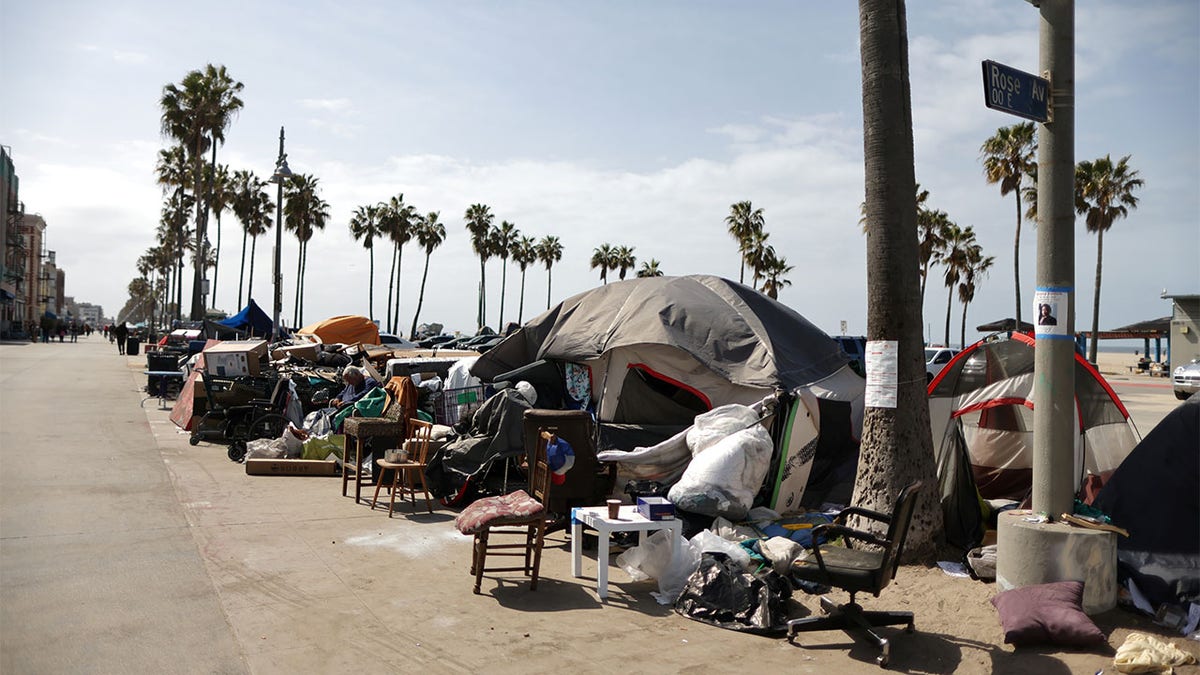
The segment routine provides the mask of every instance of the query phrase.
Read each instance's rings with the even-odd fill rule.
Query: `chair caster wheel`
[[[786,637],[786,641],[790,644],[794,645],[795,643],[795,635],[789,633]]]
[[[912,634],[913,633],[915,629],[914,624],[911,623],[907,625],[906,629],[906,633]]]
[[[877,657],[876,661],[878,666],[882,668],[887,668],[889,661],[888,657],[886,655],[882,655]]]
[[[189,436],[189,444],[192,446],[196,446],[198,445],[200,441],[199,437],[195,436],[191,436],[190,438]]]

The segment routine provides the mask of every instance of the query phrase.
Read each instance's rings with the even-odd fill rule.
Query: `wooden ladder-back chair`
[[[541,556],[547,524],[551,472],[547,460],[547,446],[557,440],[554,435],[542,429],[539,433],[537,445],[530,471],[529,492],[519,491],[502,496],[481,499],[468,506],[460,515],[456,523],[461,533],[474,535],[473,555],[470,573],[475,577],[473,592],[479,593],[484,572],[520,571],[531,577],[530,591],[537,589]],[[486,567],[488,555],[523,558],[521,566]],[[493,538],[500,535],[520,537],[521,541],[509,543],[495,543]]]
[[[432,498],[428,491],[423,473],[427,464],[429,450],[432,440],[432,423],[413,418],[409,420],[410,438],[404,445],[409,451],[408,460],[403,462],[391,462],[384,460],[378,461],[381,471],[392,471],[392,479],[389,490],[390,494],[388,517],[392,517],[397,492],[401,493],[401,501],[408,497],[415,508],[418,489],[424,493],[428,512],[432,515]],[[384,484],[382,472],[376,484],[372,504],[372,510],[378,505],[380,487]]]
[[[878,634],[875,627],[893,625],[907,625],[907,633],[913,630],[913,613],[900,611],[866,611],[854,601],[856,592],[867,592],[877,597],[895,576],[904,547],[921,482],[917,481],[902,489],[889,515],[854,506],[842,510],[831,524],[820,525],[813,529],[813,555],[794,563],[791,572],[797,578],[829,585],[850,592],[850,602],[839,606],[825,596],[820,598],[821,609],[827,616],[796,619],[788,622],[787,640],[792,643],[797,632],[857,628],[865,631],[881,653],[876,660],[878,665],[886,667],[889,659],[889,641]],[[844,522],[850,514],[888,525],[884,536],[847,527]],[[830,539],[841,536],[844,546],[816,543],[821,535]],[[872,550],[852,547],[855,540],[876,547]]]

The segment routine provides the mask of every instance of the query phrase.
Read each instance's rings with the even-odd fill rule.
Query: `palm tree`
[[[394,333],[399,320],[400,296],[403,246],[413,239],[414,227],[419,216],[414,206],[404,203],[404,194],[398,194],[380,205],[381,210],[380,223],[381,236],[386,235],[393,243],[391,270],[389,276],[387,322],[388,331]]]
[[[317,194],[319,179],[309,174],[296,174],[285,185],[284,226],[297,237],[299,248],[297,259],[297,281],[293,321],[294,326],[303,326],[303,301],[308,243],[316,231],[324,229],[330,216],[328,203]]]
[[[169,207],[172,211],[172,219],[164,225],[173,231],[172,241],[177,241],[179,235],[184,229],[190,207],[194,200],[186,195],[186,189],[191,183],[190,171],[185,150],[182,146],[178,145],[159,151],[156,167],[156,181],[162,188],[164,196],[169,196]],[[177,285],[180,296],[182,292],[180,272],[174,272],[172,280],[168,280],[168,292],[175,292],[171,290]],[[168,250],[172,253],[178,249],[177,244],[173,244]],[[181,266],[183,258],[180,253],[178,260]],[[188,208],[177,208],[186,202]],[[177,313],[181,297],[176,301]],[[177,319],[182,318],[176,313],[173,318]]]
[[[227,165],[216,165],[214,174],[210,182],[210,203],[216,222],[216,239],[213,274],[211,289],[211,305],[217,308],[217,287],[221,246],[221,218],[224,211],[230,209],[233,196],[232,180]]]
[[[635,247],[620,246],[615,249],[613,261],[614,265],[618,271],[620,280],[625,280],[626,276],[628,270],[633,269],[636,265],[636,257],[634,254]]]
[[[212,166],[216,166],[216,145],[224,143],[224,131],[244,104],[237,95],[243,88],[242,83],[234,81],[223,66],[208,64],[204,70],[195,70],[188,73],[177,87],[173,82],[164,87],[160,103],[162,109],[161,128],[163,135],[179,141],[186,149],[192,164],[193,196],[200,197],[204,176],[201,167],[203,156],[208,149],[212,149]],[[199,255],[194,269],[191,314],[193,320],[201,320],[204,314],[200,292],[203,271],[199,266],[206,256]],[[202,248],[206,234],[207,214],[209,200],[196,200],[196,246]]]
[[[640,278],[659,277],[663,276],[663,272],[660,269],[660,261],[652,258],[648,261],[643,261],[641,268],[637,272],[637,277]]]
[[[374,321],[373,308],[374,241],[375,239],[383,235],[379,225],[381,214],[381,207],[377,205],[367,205],[357,207],[351,218],[349,226],[352,237],[357,241],[362,241],[364,248],[369,251],[369,308],[368,318]]]
[[[537,251],[538,259],[545,264],[547,272],[547,300],[546,309],[550,308],[552,280],[552,266],[561,260],[563,252],[563,247],[557,236],[544,236],[537,246]]]
[[[506,290],[506,280],[507,262],[512,253],[512,249],[521,236],[519,231],[514,224],[503,220],[500,226],[493,232],[493,253],[502,259],[502,281],[500,305],[500,312],[497,327],[499,331],[503,332],[504,328],[503,320]]]
[[[940,253],[944,247],[946,230],[951,221],[945,211],[924,209],[918,210],[917,221],[919,239],[918,246],[918,253],[920,265],[921,289],[921,297],[923,306],[930,268],[938,260]]]
[[[241,261],[239,276],[238,307],[243,307],[243,279],[245,272],[246,242],[248,236],[251,240],[250,267],[245,297],[247,303],[252,297],[257,237],[271,229],[274,206],[266,189],[267,183],[259,178],[251,171],[241,170],[235,172],[233,178],[234,191],[232,210],[243,226],[243,235]]]
[[[603,284],[607,285],[607,270],[616,268],[615,261],[616,248],[606,243],[594,249],[590,264],[591,269],[600,268],[600,278]]]
[[[951,309],[955,285],[961,281],[970,265],[972,247],[977,247],[976,239],[972,225],[962,228],[952,223],[947,226],[945,233],[946,246],[938,262],[945,267],[944,276],[944,282],[948,289],[944,342],[945,346],[950,346],[950,329]]]
[[[519,236],[512,248],[512,259],[519,267],[521,274],[521,281],[519,306],[518,323],[523,325],[523,312],[526,272],[528,266],[538,260],[536,241],[533,237]]]
[[[1089,345],[1089,361],[1095,364],[1097,350],[1103,251],[1103,237],[1117,219],[1127,217],[1129,210],[1137,207],[1139,200],[1132,193],[1144,185],[1138,171],[1129,167],[1127,155],[1114,164],[1108,154],[1095,160],[1080,162],[1076,169],[1075,185],[1077,214],[1084,215],[1087,231],[1097,235],[1097,257],[1092,322],[1092,339]]]
[[[1016,196],[1017,220],[1014,242],[1014,265],[1016,326],[1021,324],[1021,290],[1019,259],[1022,216],[1021,200],[1022,196],[1022,183],[1036,165],[1034,159],[1037,146],[1034,123],[1025,122],[1000,129],[980,147],[987,182],[999,184],[1002,197],[1012,193]]]
[[[439,212],[431,212],[418,220],[414,234],[419,244],[425,251],[425,261],[418,303],[410,332],[410,337],[415,336],[419,317],[423,303],[423,299],[427,277],[430,257],[432,252],[445,241],[446,233],[444,225],[438,222]]]
[[[794,266],[787,264],[786,258],[777,256],[773,248],[768,246],[768,251],[765,257],[762,273],[763,282],[762,291],[773,299],[777,299],[779,291],[784,287],[790,286],[792,282],[783,276],[793,271]]]
[[[745,243],[744,258],[751,268],[752,272],[752,286],[757,288],[759,280],[763,275],[769,261],[769,255],[773,253],[773,249],[766,243],[769,238],[769,233],[759,229],[750,232]]]
[[[468,207],[464,214],[464,219],[471,238],[472,248],[479,257],[481,274],[478,297],[477,325],[481,328],[485,325],[486,297],[486,279],[485,268],[487,259],[492,255],[491,238],[491,233],[494,216],[487,205],[477,203]]]
[[[730,215],[726,217],[725,221],[728,227],[728,231],[738,244],[741,262],[739,282],[744,284],[744,273],[747,261],[748,243],[751,239],[751,235],[756,232],[762,232],[764,225],[763,209],[753,209],[751,201],[742,201],[731,205]]]
[[[986,276],[988,271],[994,263],[994,256],[983,256],[981,247],[977,243],[969,249],[967,257],[967,264],[964,270],[962,281],[958,284],[958,296],[963,305],[960,333],[960,348],[965,348],[965,329],[967,322],[967,311],[969,304],[973,301],[977,287],[979,281]]]

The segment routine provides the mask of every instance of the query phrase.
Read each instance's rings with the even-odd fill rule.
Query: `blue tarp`
[[[269,336],[272,332],[272,320],[251,298],[245,308],[235,315],[218,323],[222,325],[240,330],[247,331],[256,336]]]

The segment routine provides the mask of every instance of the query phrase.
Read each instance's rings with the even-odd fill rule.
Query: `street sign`
[[[1050,109],[1049,102],[1050,82],[1046,79],[1010,67],[990,60],[983,60],[982,65],[985,105],[989,108],[1005,112],[1037,122],[1046,122],[1049,118]]]

